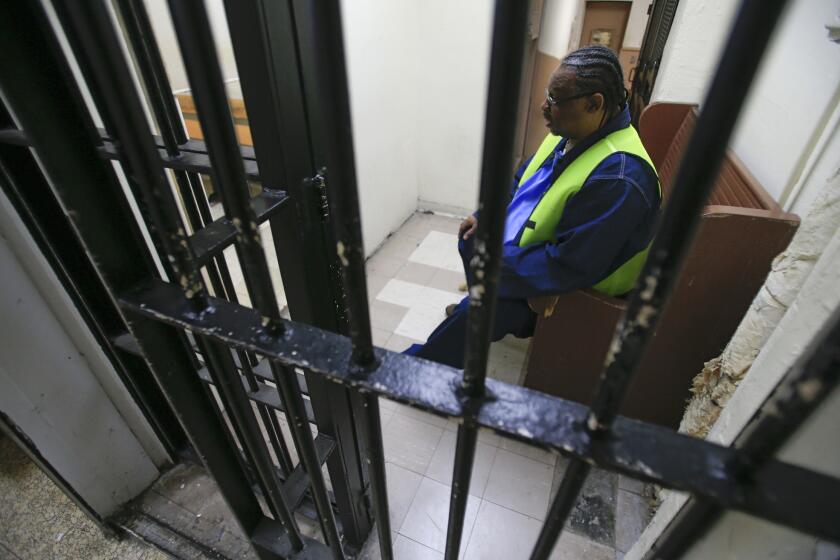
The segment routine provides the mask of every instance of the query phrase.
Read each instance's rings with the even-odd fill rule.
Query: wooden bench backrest
[[[667,201],[672,190],[675,177],[681,158],[685,151],[697,121],[697,110],[695,105],[663,103],[650,105],[643,113],[640,119],[640,135],[658,170],[663,190],[663,201]],[[780,207],[748,171],[733,152],[728,151],[709,199],[708,205],[724,206],[765,210],[775,214],[781,212]]]

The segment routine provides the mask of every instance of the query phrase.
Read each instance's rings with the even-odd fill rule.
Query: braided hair
[[[600,45],[593,45],[578,49],[568,54],[561,63],[561,67],[572,68],[575,74],[575,87],[580,92],[599,92],[604,96],[605,104],[605,117],[608,117],[617,111],[622,109],[627,98],[627,92],[624,86],[623,72],[616,54],[607,47]]]

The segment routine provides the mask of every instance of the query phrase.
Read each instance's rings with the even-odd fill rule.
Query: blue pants
[[[458,304],[453,313],[442,322],[431,334],[425,344],[414,344],[402,353],[421,357],[460,369],[464,367],[464,356],[469,298],[465,297]],[[491,330],[491,341],[498,341],[508,334],[521,338],[533,336],[537,315],[528,307],[526,299],[497,299],[494,323]],[[473,252],[473,239],[466,241],[459,239],[458,247],[469,286],[473,285],[469,265]]]

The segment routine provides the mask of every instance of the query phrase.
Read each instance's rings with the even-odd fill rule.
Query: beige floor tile
[[[366,271],[368,275],[372,275],[381,276],[387,278],[392,278],[404,264],[406,260],[376,253],[366,262]]]
[[[446,541],[451,488],[429,478],[424,477],[399,532],[403,535],[428,547],[440,552],[444,551]],[[467,499],[467,505],[461,549],[462,555],[469,539],[481,500],[471,496]]]
[[[423,264],[407,261],[396,274],[394,278],[422,285],[428,285],[439,269]]]
[[[496,504],[540,520],[544,519],[549,501],[549,496],[553,475],[553,468],[548,465],[510,452],[500,448],[496,455],[490,474],[483,498]]]
[[[465,276],[461,270],[457,272],[444,269],[438,269],[427,285],[431,287],[447,291],[461,293],[466,297],[466,292],[460,292],[459,289],[466,280]]]
[[[375,346],[383,347],[391,336],[392,336],[392,332],[390,331],[374,327],[372,327],[372,341]]]
[[[396,352],[401,352],[405,350],[413,344],[418,343],[424,343],[422,341],[399,335],[393,334],[387,341],[383,347],[387,349]]]
[[[456,433],[445,431],[426,471],[426,476],[444,484],[451,485],[452,481],[456,443]],[[470,483],[470,494],[480,498],[483,496],[492,465],[498,448],[478,441],[476,448]]]

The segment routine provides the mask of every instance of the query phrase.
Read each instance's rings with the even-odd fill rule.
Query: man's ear
[[[597,112],[604,107],[605,100],[603,94],[596,92],[587,98],[587,103],[586,108],[587,112],[593,113]]]

